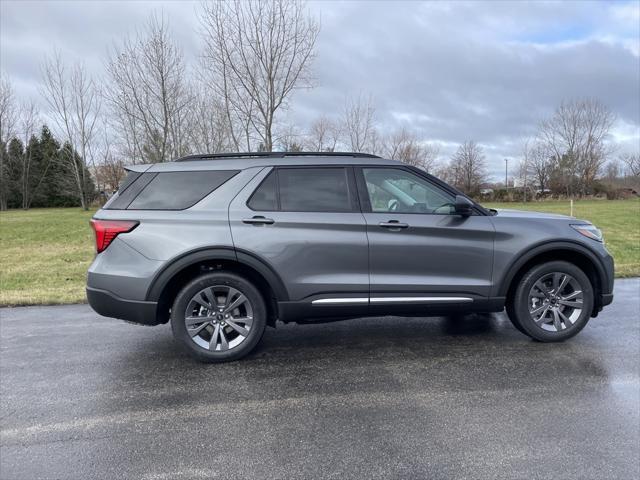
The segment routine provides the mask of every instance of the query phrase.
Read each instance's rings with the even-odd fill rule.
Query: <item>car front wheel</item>
[[[539,341],[548,342],[563,341],[575,335],[582,330],[590,319],[594,303],[594,291],[590,281],[583,271],[575,265],[564,261],[553,261],[534,266],[522,278],[507,310],[512,321],[522,332]]]
[[[236,360],[248,354],[259,342],[264,332],[266,324],[266,309],[264,301],[260,293],[250,282],[235,274],[219,272],[203,275],[188,283],[176,297],[171,312],[171,324],[174,338],[188,353],[199,361],[211,363]]]

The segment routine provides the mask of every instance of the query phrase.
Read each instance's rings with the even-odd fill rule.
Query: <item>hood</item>
[[[571,220],[576,218],[574,217],[564,215],[541,212],[526,211],[522,210],[508,209],[496,209],[497,213],[496,215],[500,217],[530,218],[543,219],[558,219]]]

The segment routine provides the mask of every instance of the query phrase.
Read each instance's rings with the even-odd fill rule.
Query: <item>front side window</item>
[[[372,212],[381,213],[393,212],[402,213],[452,214],[455,209],[454,205],[455,199],[453,195],[419,176],[402,169],[390,168],[362,168]]]

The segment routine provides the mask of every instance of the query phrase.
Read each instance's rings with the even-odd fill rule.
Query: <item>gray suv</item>
[[[97,313],[149,326],[170,322],[177,342],[196,359],[208,362],[228,361],[247,355],[259,342],[267,325],[275,326],[276,321],[306,323],[379,315],[426,316],[456,313],[506,311],[517,330],[539,341],[562,341],[578,333],[612,298],[614,267],[599,230],[590,223],[565,216],[509,210],[487,210],[447,184],[417,168],[370,155],[350,153],[253,153],[189,156],[170,163],[132,166],[120,189],[92,219],[98,253],[88,272],[87,298]]]

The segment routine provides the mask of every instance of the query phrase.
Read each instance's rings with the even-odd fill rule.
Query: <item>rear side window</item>
[[[126,209],[131,203],[150,182],[156,177],[157,173],[144,173],[141,175],[136,175],[130,182],[128,177],[118,190],[117,195],[113,196],[104,206],[105,209],[121,210]]]
[[[352,210],[350,200],[346,168],[279,168],[277,171],[279,190],[280,206],[282,211],[323,212],[346,212]]]
[[[211,170],[209,171],[194,171],[176,172],[146,173],[130,182],[128,188],[122,190],[119,194],[107,208],[112,209],[147,210],[183,210],[194,205],[238,173],[238,171],[232,171]]]
[[[267,176],[254,192],[247,203],[248,207],[255,211],[325,212],[347,212],[352,210],[347,170],[341,167],[333,168],[276,168]]]
[[[238,171],[211,171],[166,172],[157,174],[154,178],[130,204],[128,209],[139,210],[182,210],[192,206],[235,175]]]
[[[134,181],[138,179],[142,174],[141,172],[129,171],[127,175],[120,185],[119,186],[117,191],[120,193],[124,192]]]

